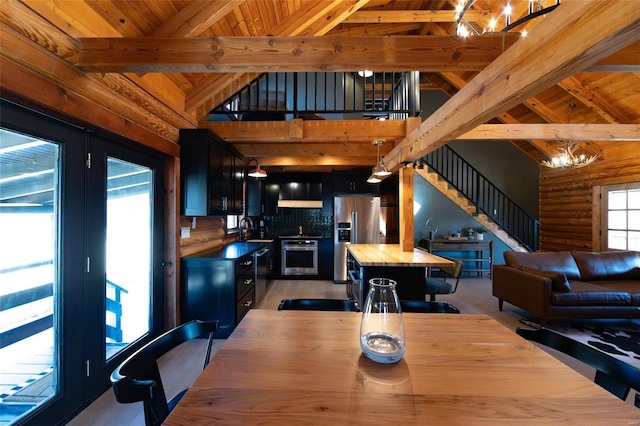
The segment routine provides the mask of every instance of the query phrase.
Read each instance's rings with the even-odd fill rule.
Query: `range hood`
[[[279,193],[279,197],[277,205],[280,208],[286,207],[289,208],[322,208],[322,183],[304,182],[289,182],[280,184]]]
[[[322,200],[285,200],[279,199],[277,205],[280,208],[284,207],[297,208],[323,208]]]

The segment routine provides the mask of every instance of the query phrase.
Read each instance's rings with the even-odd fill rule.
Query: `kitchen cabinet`
[[[346,173],[333,173],[333,190],[334,194],[363,194],[380,195],[380,184],[369,184],[367,181],[371,173],[351,172]]]
[[[329,280],[333,280],[334,270],[333,241],[331,238],[323,238],[319,240],[318,247],[318,279]]]
[[[289,182],[287,183],[281,183],[279,190],[280,190],[279,199],[284,200],[322,200],[322,184],[318,182]]]
[[[220,331],[216,333],[216,338],[224,338],[228,337],[248,311],[255,306],[255,294],[256,262],[255,251],[263,248],[265,244],[255,243],[234,243],[227,246],[222,250],[202,252],[182,259],[182,323],[195,319],[206,320],[218,320],[220,324]]]
[[[269,182],[264,184],[263,197],[264,197],[263,206],[263,215],[274,215],[278,213],[278,202],[280,189],[280,185],[277,183]]]
[[[245,215],[252,217],[258,217],[264,214],[264,179],[251,178],[249,177],[246,182],[246,208]]]
[[[181,162],[181,206],[182,214],[186,216],[231,215],[237,215],[242,214],[243,189],[243,165],[241,155],[225,143],[218,137],[207,129],[180,129]]]

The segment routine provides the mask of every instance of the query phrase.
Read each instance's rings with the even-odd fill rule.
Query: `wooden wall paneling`
[[[164,204],[165,208],[165,229],[164,233],[165,241],[165,275],[164,310],[165,314],[164,319],[164,326],[166,330],[173,328],[180,323],[180,273],[179,260],[180,250],[177,243],[179,240],[179,231],[178,227],[179,223],[180,177],[180,159],[175,157],[166,157],[164,171],[165,180],[164,184],[165,190]]]
[[[594,186],[592,189],[592,223],[598,226],[592,226],[591,233],[592,231],[592,245],[594,251],[601,251],[604,247],[602,243],[602,230],[600,225],[602,222],[602,201],[601,197],[602,191],[602,186]]]
[[[405,252],[409,252],[414,250],[414,174],[413,168],[408,167],[404,167],[399,170],[399,200],[400,204],[399,231],[400,249]]]
[[[196,217],[196,227],[191,229],[189,238],[180,238],[180,257],[196,253],[202,251],[220,247],[236,239],[235,237],[227,237],[225,225],[225,217],[217,216]],[[182,216],[180,219],[180,227],[191,227],[193,222],[191,217],[186,217]]]

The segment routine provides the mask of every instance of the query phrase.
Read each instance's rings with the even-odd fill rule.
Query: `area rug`
[[[640,369],[640,322],[633,320],[613,320],[587,320],[555,321],[545,326],[546,328],[601,351],[628,364]],[[521,323],[532,328],[542,327],[537,323],[529,320],[521,319]]]

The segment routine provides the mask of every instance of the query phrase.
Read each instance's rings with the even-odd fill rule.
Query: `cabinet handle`
[[[244,303],[243,304],[244,307],[250,307],[252,304],[253,303],[252,300],[249,300]]]
[[[250,260],[243,262],[242,266],[243,265],[244,266],[248,266],[252,264],[254,262],[251,260]]]
[[[251,278],[247,279],[244,281],[245,286],[246,285],[247,286],[252,284],[253,280],[254,279]]]

